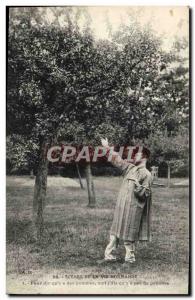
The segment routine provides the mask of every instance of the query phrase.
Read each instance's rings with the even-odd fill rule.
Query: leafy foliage
[[[31,144],[36,144],[38,148],[44,139],[50,144],[62,141],[80,143],[99,144],[100,136],[107,136],[112,143],[131,143],[135,138],[145,141],[148,137],[152,146],[158,141],[160,144],[165,131],[167,138],[175,136],[178,141],[181,134],[181,128],[188,126],[189,109],[188,92],[188,61],[183,54],[187,49],[188,43],[184,40],[176,40],[170,53],[162,52],[160,39],[155,36],[150,27],[142,28],[137,21],[127,25],[122,25],[117,32],[111,34],[110,40],[95,40],[90,27],[90,18],[86,9],[58,8],[60,9],[50,8],[53,15],[53,22],[47,21],[47,8],[30,8],[10,9],[9,29],[7,122],[8,144],[18,136],[16,146],[12,147],[11,155],[17,160],[17,153],[21,152],[23,156],[18,162],[18,167],[24,162],[25,166]],[[169,148],[167,153],[169,157]],[[166,141],[161,144],[165,145]]]
[[[7,163],[7,172],[10,173],[24,172],[28,172],[33,169],[37,162],[38,154],[38,144],[36,140],[29,140],[23,136],[21,136],[17,134],[12,134],[14,135],[9,135],[7,138],[7,151],[6,155]]]

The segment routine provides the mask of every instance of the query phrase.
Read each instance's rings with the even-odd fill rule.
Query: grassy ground
[[[32,226],[32,217],[33,179],[26,177],[8,177],[7,185],[7,291],[16,293],[25,292],[38,292],[44,293],[55,292],[64,293],[72,291],[70,287],[58,287],[50,285],[44,286],[43,281],[51,280],[63,283],[65,274],[109,275],[130,274],[133,279],[127,281],[128,287],[123,288],[122,292],[143,293],[147,292],[176,293],[186,293],[188,266],[188,212],[189,202],[188,187],[153,187],[152,242],[146,244],[138,243],[136,255],[137,259],[135,265],[127,266],[120,262],[109,264],[98,264],[103,257],[104,249],[107,243],[117,195],[122,179],[118,177],[95,177],[97,205],[95,209],[87,208],[87,191],[79,188],[78,184],[69,179],[65,185],[66,179],[60,178],[50,179],[47,194],[47,206],[45,210],[45,227],[43,240],[38,244],[34,238]],[[117,251],[117,256],[124,258],[124,249],[122,244]],[[33,280],[41,280],[41,285],[32,283]],[[113,292],[113,287],[107,287],[107,291]],[[178,182],[182,179],[174,179],[173,182]],[[86,293],[84,288],[79,291]],[[100,291],[105,292],[103,286]],[[94,286],[94,291],[98,288]]]

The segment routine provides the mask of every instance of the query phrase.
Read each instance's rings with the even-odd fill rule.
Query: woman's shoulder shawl
[[[131,164],[129,164],[129,165],[125,171],[124,175],[125,179],[132,180],[133,180],[133,181],[138,179],[138,169],[135,165]]]

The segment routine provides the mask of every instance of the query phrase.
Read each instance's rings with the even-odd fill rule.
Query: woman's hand
[[[108,148],[109,148],[108,139],[107,138],[103,139],[105,138],[101,138],[101,143],[103,147]]]
[[[136,187],[141,187],[141,186],[138,180],[135,180],[135,183]]]

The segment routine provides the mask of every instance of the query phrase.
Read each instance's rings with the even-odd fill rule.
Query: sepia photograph
[[[191,100],[190,95],[190,20],[191,12],[189,6],[6,6],[7,71],[6,100],[6,293],[12,295],[190,295],[190,276],[190,133]]]

